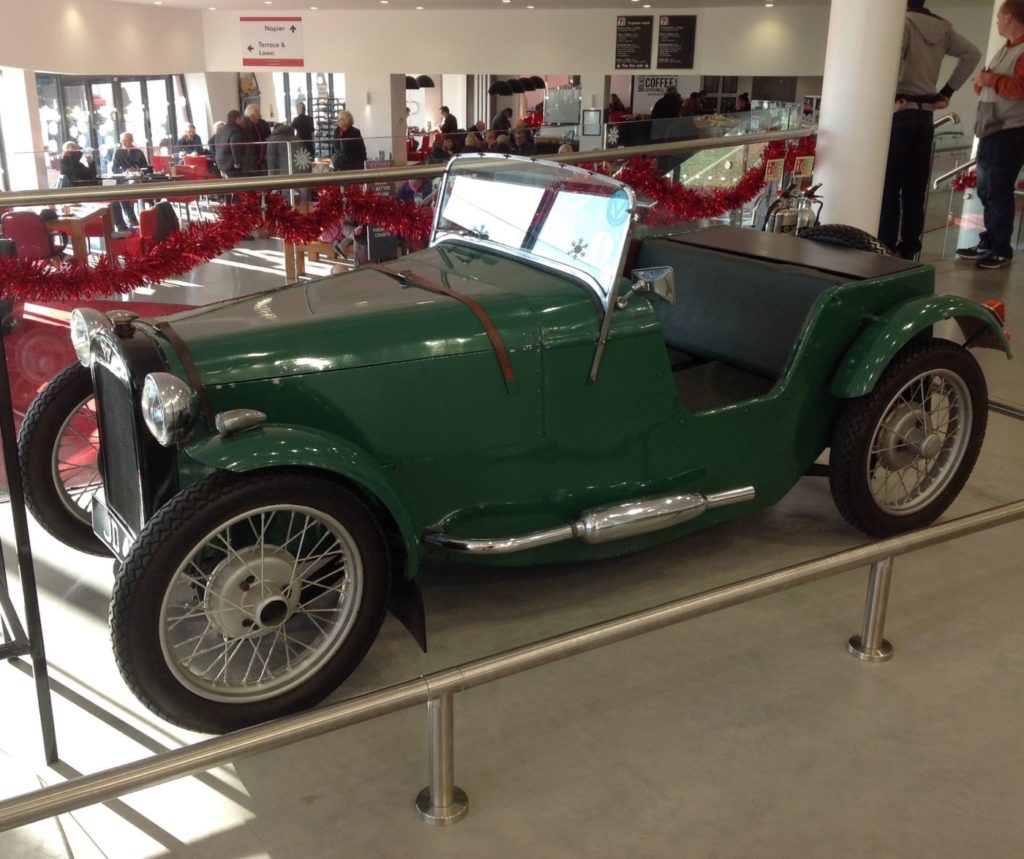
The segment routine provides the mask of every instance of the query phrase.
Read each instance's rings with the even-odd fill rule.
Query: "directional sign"
[[[243,67],[300,67],[304,65],[302,29],[302,17],[239,17],[240,27],[242,62]]]

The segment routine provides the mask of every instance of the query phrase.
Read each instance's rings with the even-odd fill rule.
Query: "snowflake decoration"
[[[607,130],[607,135],[606,142],[608,147],[617,147],[619,140],[619,131],[618,126],[610,125]]]
[[[586,249],[589,245],[581,238],[571,243],[570,254],[572,257],[577,258],[584,257],[586,253]]]
[[[305,147],[299,147],[293,156],[294,165],[296,172],[307,172],[311,171],[314,160],[313,155]]]

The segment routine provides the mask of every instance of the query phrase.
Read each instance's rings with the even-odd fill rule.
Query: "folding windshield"
[[[445,176],[431,244],[459,240],[496,248],[576,276],[593,286],[605,306],[620,272],[634,205],[633,191],[616,180],[573,167],[508,156],[471,156],[453,159]]]

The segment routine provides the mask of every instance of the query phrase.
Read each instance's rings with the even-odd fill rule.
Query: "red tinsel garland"
[[[126,258],[122,267],[115,257],[104,256],[92,267],[77,259],[58,263],[0,257],[0,295],[22,300],[61,301],[127,293],[142,285],[183,274],[236,246],[244,236],[262,228],[287,242],[298,244],[316,241],[324,231],[344,218],[377,226],[416,242],[428,239],[433,219],[433,210],[378,195],[354,185],[345,188],[330,186],[319,189],[317,207],[309,213],[298,212],[278,192],[241,194],[237,202],[222,206],[218,221],[190,224],[148,250],[143,256]],[[616,176],[656,204],[644,212],[645,223],[664,224],[717,216],[748,203],[763,187],[767,161],[784,156],[786,171],[791,171],[797,157],[814,153],[815,138],[809,136],[789,145],[779,140],[766,145],[761,160],[731,188],[696,190],[674,184],[657,173],[653,159],[631,158]],[[587,165],[598,172],[608,172],[603,165]]]

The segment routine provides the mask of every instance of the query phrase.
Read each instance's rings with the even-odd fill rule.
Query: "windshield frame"
[[[430,240],[431,247],[452,242],[470,245],[512,256],[581,281],[593,291],[604,309],[609,310],[622,274],[636,213],[636,197],[630,187],[608,176],[565,164],[512,155],[482,153],[452,158],[443,177]],[[577,178],[584,183],[603,188],[609,198],[625,196],[626,206],[622,222],[614,223],[609,219],[608,240],[612,243],[607,250],[606,262],[597,273],[582,266],[574,265],[568,253],[565,260],[554,259],[524,247],[495,241],[467,230],[456,232],[441,227],[457,179],[468,174],[485,174],[489,180],[500,185],[502,166],[509,167],[521,175],[525,165],[538,181],[530,187],[557,191],[556,185]],[[545,205],[542,201],[534,212],[541,220],[529,229],[523,243],[530,244],[548,221],[559,195],[555,194],[554,200],[548,200],[547,209],[540,214]],[[508,181],[507,186],[521,188],[529,186]],[[592,236],[583,236],[589,242]]]

